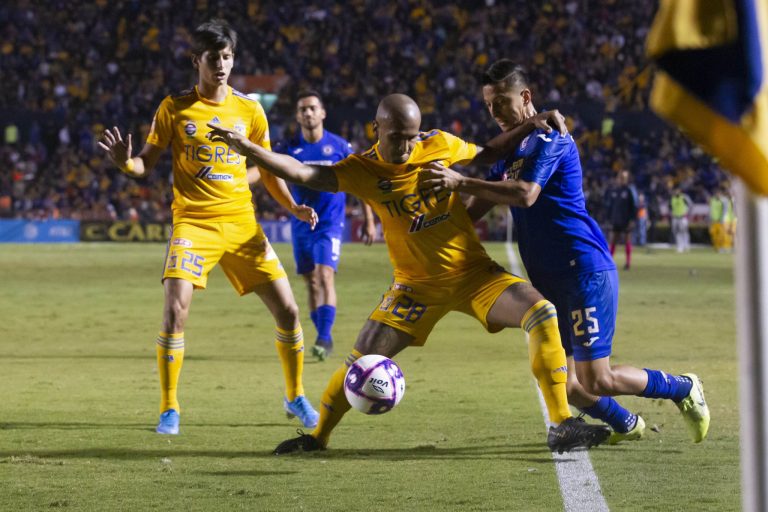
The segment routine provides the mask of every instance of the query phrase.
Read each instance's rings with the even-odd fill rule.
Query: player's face
[[[228,45],[226,48],[219,50],[206,50],[201,56],[193,56],[193,63],[197,67],[199,74],[199,78],[202,83],[212,86],[221,86],[226,84],[232,69],[234,62],[234,54]]]
[[[400,164],[406,162],[414,149],[419,137],[419,124],[415,122],[406,122],[402,123],[389,120],[375,124],[378,133],[379,143],[379,151],[384,160],[390,163]]]
[[[525,94],[529,90],[508,89],[503,84],[483,85],[483,98],[486,106],[494,119],[502,130],[507,131],[522,123],[527,117],[526,113],[528,101]]]
[[[299,125],[306,129],[313,129],[322,124],[322,123],[326,116],[326,113],[319,99],[314,96],[311,96],[300,99],[297,103],[296,119]]]

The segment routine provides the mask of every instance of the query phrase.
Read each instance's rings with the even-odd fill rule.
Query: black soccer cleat
[[[588,449],[594,446],[597,446],[607,440],[611,433],[610,427],[602,425],[595,425],[586,423],[582,418],[569,417],[556,427],[550,427],[547,439],[547,444],[551,451],[556,451],[561,454],[581,447]]]
[[[308,452],[324,450],[325,448],[318,439],[308,434],[304,434],[302,430],[298,429],[297,432],[299,435],[298,437],[281,442],[273,451],[273,455],[279,455],[300,452]]]

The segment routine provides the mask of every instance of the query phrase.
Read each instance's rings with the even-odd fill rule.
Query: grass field
[[[160,322],[162,291],[159,283],[163,245],[0,245],[0,510],[196,510],[546,511],[563,509],[552,459],[544,444],[545,431],[521,331],[489,335],[472,318],[452,313],[435,330],[425,348],[406,350],[398,359],[406,376],[407,394],[396,410],[378,418],[350,412],[336,431],[329,451],[309,455],[278,458],[269,454],[277,443],[295,434],[296,425],[282,415],[280,367],[273,347],[271,318],[255,297],[238,298],[218,268],[211,276],[208,290],[196,294],[186,332],[187,354],[181,380],[182,435],[172,437],[154,434],[158,397],[154,342]],[[737,378],[731,258],[702,251],[687,255],[638,252],[631,272],[622,272],[621,303],[613,361],[679,372],[694,371],[704,379],[713,419],[708,440],[693,446],[675,406],[629,397],[621,402],[642,413],[652,430],[644,441],[592,450],[590,457],[611,510],[736,510],[740,509]],[[308,396],[316,404],[330,374],[346,355],[366,317],[389,282],[390,270],[384,247],[345,246],[338,281],[340,304],[335,334],[338,349],[330,363],[307,363],[305,375]],[[310,339],[312,331],[306,312],[303,283],[291,277]],[[492,256],[506,264],[504,245],[488,244]],[[289,246],[275,247],[292,273]]]

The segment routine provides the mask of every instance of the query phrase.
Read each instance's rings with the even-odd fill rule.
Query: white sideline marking
[[[589,458],[587,449],[560,454],[552,452],[559,484],[564,505],[565,512],[610,512],[602,492],[600,485]],[[522,277],[523,272],[513,246],[511,242],[506,242],[505,245],[510,266],[513,273]],[[546,404],[539,388],[536,386],[538,397],[547,430],[549,426]]]

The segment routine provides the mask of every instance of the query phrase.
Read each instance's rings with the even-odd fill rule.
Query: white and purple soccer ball
[[[403,397],[405,389],[405,382],[403,374],[399,366],[389,358],[379,355],[365,355],[353,363],[347,371],[344,383],[344,390],[346,398],[354,408],[366,414],[383,414],[394,408]]]

